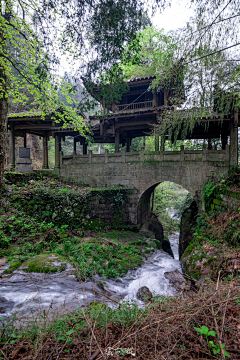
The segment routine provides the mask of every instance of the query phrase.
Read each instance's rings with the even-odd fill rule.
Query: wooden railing
[[[131,104],[122,104],[117,106],[117,111],[126,111],[134,109],[149,108],[153,107],[153,101],[146,101],[144,102],[139,102]]]

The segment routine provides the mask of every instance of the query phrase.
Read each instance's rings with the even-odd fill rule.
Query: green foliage
[[[203,326],[200,328],[195,327],[193,328],[201,334],[199,335],[205,335],[205,337],[207,341],[209,348],[210,349],[212,350],[214,355],[219,354],[220,354],[220,348],[219,344],[217,344],[215,345],[213,341],[209,341],[209,336],[215,337],[217,333],[214,331],[209,331],[208,327],[204,326]],[[223,351],[225,356],[228,357],[232,357],[223,349],[225,348],[225,344],[222,344]]]
[[[218,194],[217,188],[215,184],[213,182],[209,181],[206,185],[203,195],[203,199],[205,202],[206,209],[211,209],[211,203],[214,197],[216,197]]]
[[[145,29],[139,32],[133,42],[129,44],[123,57],[122,66],[124,73],[126,79],[138,77],[151,76],[157,76],[156,83],[157,85],[160,79],[161,83],[165,77],[166,79],[168,72],[171,68],[176,58],[175,54],[178,46],[173,37],[169,35],[165,35],[163,30],[152,26],[147,26]]]
[[[193,195],[192,197],[191,193],[187,193],[185,199],[180,198],[176,203],[174,207],[174,208],[176,211],[176,215],[180,218],[181,218],[184,211],[190,206],[193,201]]]
[[[78,276],[83,280],[91,277],[96,274],[99,274],[105,277],[114,277],[123,276],[131,268],[138,267],[142,260],[140,248],[132,245],[125,245],[117,243],[114,245],[108,244],[106,238],[106,244],[104,240],[92,239],[89,242],[77,244],[69,238],[68,240],[64,242],[64,246],[56,249],[57,253],[65,257],[69,257],[76,268]]]
[[[188,192],[177,184],[169,182],[163,182],[155,188],[154,195],[154,206],[153,211],[158,217],[163,226],[165,234],[170,234],[174,231],[179,230],[179,226],[180,224],[179,220],[172,218],[168,215],[168,211],[172,209],[178,209],[182,203],[184,204]],[[181,206],[184,207],[184,205]]]
[[[193,328],[201,334],[199,335],[205,335],[205,336],[208,341],[208,337],[210,336],[214,336],[213,337],[217,334],[216,333],[215,331],[209,331],[208,327],[204,326],[203,326],[200,328],[195,327]]]

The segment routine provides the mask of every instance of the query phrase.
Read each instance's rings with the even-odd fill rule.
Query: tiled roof
[[[133,78],[126,81],[127,83],[140,81],[143,80],[153,80],[157,78],[154,76],[144,76],[146,77]]]
[[[27,112],[16,113],[12,113],[8,114],[8,118],[12,118],[10,119],[16,118],[29,117],[33,118],[35,117],[44,116],[43,112],[41,111],[36,111],[30,112],[32,111],[25,111]]]

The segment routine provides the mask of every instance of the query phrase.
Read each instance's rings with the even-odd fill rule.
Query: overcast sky
[[[193,13],[192,8],[191,10],[186,8],[187,2],[186,0],[173,0],[172,3],[171,7],[164,10],[162,14],[161,15],[159,11],[152,19],[153,25],[159,27],[157,28],[162,28],[167,32],[171,30],[175,30],[179,28],[184,26],[189,19]]]

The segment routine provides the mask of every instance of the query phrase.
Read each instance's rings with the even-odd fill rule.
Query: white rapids
[[[22,271],[16,270],[11,276],[0,279],[0,319],[7,316],[17,313],[17,317],[22,317],[26,319],[36,316],[44,310],[47,311],[51,309],[62,312],[73,311],[80,307],[89,305],[93,301],[99,301],[107,303],[109,306],[113,306],[111,301],[106,297],[99,295],[104,292],[99,285],[100,279],[104,284],[107,296],[119,302],[123,300],[129,301],[134,300],[140,305],[144,304],[136,299],[136,294],[139,288],[146,285],[155,296],[172,296],[176,295],[176,290],[165,277],[163,273],[177,269],[181,272],[181,267],[178,258],[178,245],[179,233],[176,232],[168,237],[174,254],[174,259],[168,254],[162,250],[156,250],[149,254],[138,269],[129,271],[124,278],[112,279],[101,278],[96,275],[92,281],[82,282],[77,281],[76,277],[67,270],[61,273],[49,275],[39,274],[27,274]]]
[[[155,297],[155,295],[162,296],[173,296],[177,294],[176,290],[164,276],[164,273],[175,270],[181,271],[181,267],[178,254],[178,245],[179,233],[175,231],[169,238],[174,256],[174,259],[168,254],[162,250],[155,250],[142,264],[136,271],[129,271],[126,277],[121,279],[105,281],[109,289],[124,296],[124,300],[134,300],[140,303],[136,298],[136,294],[139,288],[146,285]]]

